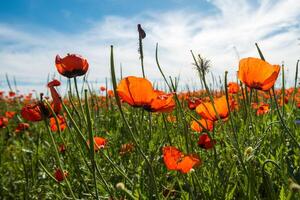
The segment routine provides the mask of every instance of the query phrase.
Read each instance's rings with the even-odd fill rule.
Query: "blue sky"
[[[155,62],[155,45],[159,42],[159,58],[165,73],[171,76],[180,76],[182,85],[188,84],[196,88],[200,85],[196,72],[193,67],[190,49],[212,61],[211,71],[215,77],[224,76],[225,70],[229,72],[229,80],[235,80],[239,57],[258,57],[254,44],[258,42],[268,61],[273,64],[280,64],[284,61],[287,70],[288,84],[292,84],[296,61],[299,57],[300,48],[299,44],[300,30],[300,7],[299,0],[262,0],[258,1],[246,0],[160,0],[147,1],[137,0],[54,0],[50,1],[42,0],[21,0],[7,1],[1,0],[0,5],[0,90],[8,88],[4,78],[6,72],[11,77],[15,76],[20,88],[28,91],[32,89],[43,90],[49,73],[52,77],[59,77],[55,69],[54,60],[57,54],[63,56],[69,53],[77,53],[88,59],[90,64],[89,75],[89,80],[96,82],[94,88],[104,83],[105,78],[110,76],[109,71],[109,48],[112,43],[115,48],[115,61],[117,66],[122,65],[124,75],[141,75],[139,58],[136,24],[141,23],[148,36],[144,40],[145,70],[147,77],[154,82],[158,82],[162,79]]]
[[[213,11],[215,7],[214,7],[207,1],[203,0],[187,1],[189,2],[182,0],[153,0],[149,1],[141,0],[15,0],[11,1],[7,0],[2,0],[0,10],[0,18],[1,22],[19,25],[22,24],[31,25],[35,25],[72,33],[80,31],[79,27],[82,29],[90,27],[90,23],[98,20],[106,16],[111,15],[129,17],[145,12],[154,11],[169,11],[182,9],[197,10],[201,10],[206,12]]]

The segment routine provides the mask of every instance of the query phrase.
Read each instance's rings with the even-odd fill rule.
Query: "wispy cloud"
[[[224,0],[213,0],[209,1],[215,8],[214,12],[205,12],[199,13],[190,9],[186,9],[164,12],[144,12],[129,18],[117,16],[108,16],[98,21],[90,22],[92,27],[87,30],[80,30],[73,34],[61,32],[57,30],[46,30],[41,27],[13,26],[4,23],[0,24],[0,60],[1,78],[6,73],[14,75],[22,82],[45,82],[48,73],[55,73],[54,59],[56,54],[77,53],[82,55],[88,59],[90,63],[89,80],[104,81],[105,77],[109,77],[109,45],[114,44],[115,50],[116,64],[122,63],[124,75],[140,75],[141,71],[137,47],[137,37],[136,24],[141,22],[147,34],[144,44],[146,73],[151,80],[161,79],[155,63],[155,43],[159,42],[159,57],[165,73],[172,76],[180,75],[182,83],[196,83],[197,75],[192,65],[191,50],[204,56],[212,61],[212,71],[216,76],[223,75],[225,70],[229,71],[230,79],[235,79],[235,73],[237,69],[238,61],[234,48],[238,51],[240,57],[257,56],[254,43],[258,42],[268,61],[275,64],[284,61],[289,71],[288,76],[293,75],[295,63],[300,56],[300,47],[297,40],[300,35],[300,5],[297,0],[265,0],[256,2],[243,0],[236,1]]]

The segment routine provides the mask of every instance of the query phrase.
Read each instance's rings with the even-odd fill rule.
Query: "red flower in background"
[[[83,58],[79,55],[72,54],[68,54],[66,57],[62,58],[58,55],[56,57],[55,61],[56,67],[59,73],[64,76],[68,78],[71,78],[84,75],[87,71],[89,67],[89,65],[86,59]]]
[[[3,128],[7,126],[8,124],[8,118],[4,117],[0,117],[0,128]]]
[[[16,93],[12,91],[9,91],[9,97],[15,97]]]
[[[239,90],[239,85],[238,84],[234,82],[230,82],[229,84],[228,82],[228,93],[231,94],[237,94]]]
[[[107,140],[106,139],[101,137],[95,136],[94,139],[94,151],[96,152],[100,149],[104,148],[107,143]],[[88,139],[87,143],[89,147],[90,144],[90,141]]]
[[[195,97],[190,97],[190,99],[189,97],[187,101],[188,103],[188,108],[191,110],[195,110],[195,108],[203,101],[199,98]]]
[[[5,111],[5,116],[10,119],[12,119],[16,113],[17,112],[11,111],[7,111],[6,113]]]
[[[104,92],[106,89],[104,86],[101,86],[100,89],[100,91]]]
[[[16,133],[18,133],[22,131],[26,130],[31,126],[27,123],[19,123],[15,130]]]
[[[198,146],[205,149],[209,149],[214,148],[212,147],[216,144],[216,140],[210,140],[212,139],[208,136],[209,135],[205,133],[205,134],[200,135],[199,138],[198,142]]]
[[[270,105],[266,103],[261,103],[259,107],[258,106],[256,114],[259,115],[263,115],[269,112],[270,108]]]
[[[44,117],[48,118],[52,117],[52,113],[43,102],[38,102],[40,103],[33,104],[29,104],[24,106],[21,111],[21,116],[25,119],[29,121],[33,121],[34,122],[43,120]],[[51,107],[57,115],[60,112],[62,107],[60,97],[55,88],[53,87],[61,85],[59,84],[61,83],[57,80],[54,80],[48,83],[48,87],[50,88],[51,95],[53,100],[51,104]]]
[[[59,115],[57,115],[57,118],[59,126],[61,131],[64,131],[67,126],[66,122],[63,116]],[[50,120],[50,127],[53,132],[57,132],[58,130],[58,129],[55,118],[53,117],[51,117]]]
[[[56,169],[54,173],[54,176],[57,182],[61,182],[65,179],[64,178],[68,176],[70,174],[68,172],[64,170],[64,173],[62,170],[58,169]]]
[[[168,170],[174,170],[179,171],[182,173],[186,173],[190,172],[192,168],[197,166],[201,164],[201,161],[197,155],[189,154],[191,155],[185,155],[181,152],[175,147],[169,146],[165,146],[167,147],[163,147],[163,156],[164,162]]]

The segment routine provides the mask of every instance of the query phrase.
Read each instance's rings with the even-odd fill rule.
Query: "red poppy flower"
[[[7,126],[8,124],[8,118],[4,117],[0,117],[0,128],[3,128]]]
[[[16,133],[23,131],[28,129],[30,125],[27,123],[19,123],[15,130]]]
[[[216,144],[216,140],[211,140],[208,135],[208,134],[205,133],[201,135],[200,134],[198,142],[198,146],[205,149],[209,149],[214,148],[212,147]]]
[[[259,115],[263,115],[269,112],[270,108],[270,105],[266,103],[262,103],[262,105],[261,103],[257,110],[256,114]]]
[[[25,119],[29,121],[33,121],[34,122],[43,120],[43,117],[48,117],[46,118],[52,117],[52,113],[51,112],[43,102],[38,102],[40,103],[33,104],[29,104],[24,106],[21,111],[21,116]],[[61,85],[59,84],[61,83],[57,80],[54,80],[50,82],[49,81],[48,86],[50,89],[51,94],[53,101],[51,104],[51,106],[55,113],[58,114],[60,111],[62,107],[60,97],[55,88],[53,87]]]
[[[157,96],[152,87],[152,86],[151,82],[144,78],[134,77],[135,76],[130,76],[121,80],[117,88],[118,95],[119,95],[122,100],[132,106],[136,107],[140,107],[149,106],[154,98]]]
[[[9,91],[9,97],[13,97],[17,94],[15,92],[11,91]]]
[[[214,99],[214,104],[216,111],[215,111],[211,102],[208,102],[202,103],[196,107],[196,111],[202,118],[207,119],[213,121],[217,121],[218,119],[216,113],[217,111],[220,118],[224,120],[226,120],[228,117],[229,113],[227,105],[227,101],[225,96],[222,96],[222,97]]]
[[[12,119],[16,113],[17,112],[11,111],[7,111],[6,113],[5,111],[5,116],[10,119]]]
[[[69,174],[65,169],[64,172],[62,170],[58,169],[56,169],[54,173],[54,176],[57,182],[62,182],[64,179],[65,176],[66,178]]]
[[[57,118],[59,125],[61,131],[64,131],[67,126],[66,122],[63,116],[59,115],[57,115]],[[51,117],[50,120],[50,127],[53,132],[57,132],[58,130],[58,128],[54,117]]]
[[[86,59],[83,58],[79,55],[72,54],[68,54],[66,57],[62,58],[58,55],[56,57],[55,61],[56,67],[59,73],[64,76],[68,78],[71,78],[84,75],[87,71],[89,67],[89,65]]]
[[[60,153],[64,153],[66,150],[66,148],[64,144],[60,144],[58,147],[58,149]]]
[[[195,108],[203,101],[199,98],[195,97],[190,97],[190,99],[189,97],[187,101],[188,103],[188,108],[191,110],[195,110]]]
[[[238,77],[240,81],[241,81],[248,87],[260,90],[268,91],[275,83],[278,76],[280,70],[280,66],[278,65],[273,65],[269,64],[269,63],[257,58],[253,58],[249,57],[250,58],[245,58],[240,60],[239,65]]]
[[[21,116],[25,119],[29,121],[35,122],[37,121],[41,121],[43,119],[43,115],[41,109],[41,103],[37,103],[39,104],[29,104],[23,107],[21,111]]]
[[[231,94],[237,94],[239,90],[239,85],[238,84],[234,82],[230,82],[229,84],[228,82],[228,93]]]
[[[94,151],[96,152],[100,149],[104,148],[107,143],[107,140],[104,138],[95,136],[94,139]],[[89,139],[87,142],[88,146],[90,143]]]
[[[192,121],[191,126],[192,130],[196,131],[197,132],[202,132],[203,130],[212,131],[213,129],[214,124],[213,121],[204,119],[200,119],[202,120],[198,120],[198,122],[194,121]],[[198,124],[200,123],[201,125]]]
[[[106,90],[107,89],[103,86],[101,86],[100,89],[102,92]]]
[[[193,154],[187,155],[185,155],[181,152],[175,147],[169,146],[165,146],[167,147],[163,147],[163,156],[164,162],[168,170],[174,170],[179,171],[182,173],[186,173],[190,172],[192,168],[197,166],[202,163],[201,162],[201,161],[197,155],[191,155]]]

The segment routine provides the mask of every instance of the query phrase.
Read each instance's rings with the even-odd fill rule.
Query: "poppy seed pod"
[[[68,78],[71,78],[84,75],[87,71],[89,67],[87,60],[78,55],[72,54],[68,54],[66,57],[62,58],[58,55],[56,57],[55,61],[56,67],[59,73],[64,76]]]

